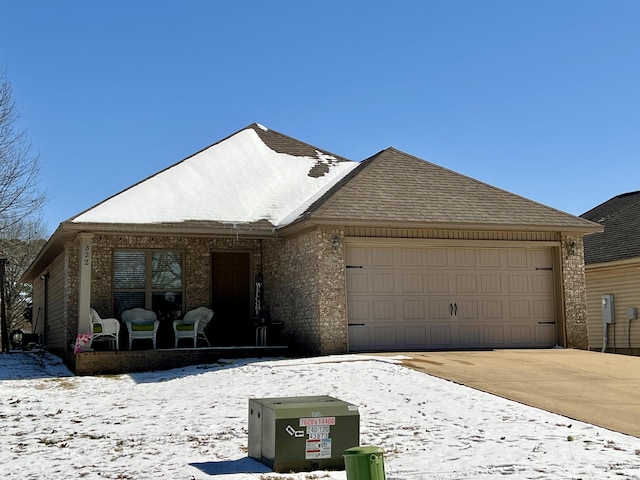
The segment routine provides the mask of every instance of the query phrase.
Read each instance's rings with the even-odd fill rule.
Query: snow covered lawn
[[[509,478],[514,479],[640,479],[640,439],[572,420],[423,374],[397,364],[397,359],[350,355],[296,360],[269,359],[233,360],[161,372],[97,377],[73,377],[55,356],[24,353],[0,354],[0,476],[7,479],[172,479],[267,480],[346,479],[344,470],[278,474],[247,457],[247,404],[250,397],[329,395],[359,406],[362,444],[383,447],[388,480],[415,479]]]

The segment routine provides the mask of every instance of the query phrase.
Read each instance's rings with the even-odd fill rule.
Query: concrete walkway
[[[550,349],[546,350],[504,350],[486,351],[389,353],[388,356],[401,355],[408,357],[402,362],[407,366],[432,375],[571,418],[630,435],[640,437],[640,357],[636,357],[568,349]]]

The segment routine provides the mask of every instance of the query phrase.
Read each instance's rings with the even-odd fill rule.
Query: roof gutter
[[[22,282],[31,283],[57,258],[64,249],[65,244],[75,239],[77,234],[85,232],[100,235],[111,235],[115,234],[130,235],[175,235],[195,237],[244,238],[265,239],[278,237],[278,230],[267,221],[249,224],[237,223],[203,222],[195,222],[156,224],[131,224],[87,223],[65,222],[61,223],[20,278]]]
[[[287,236],[292,235],[311,226],[331,226],[339,228],[352,227],[375,228],[410,229],[441,230],[491,231],[497,230],[519,232],[550,232],[568,234],[581,234],[585,235],[602,232],[604,229],[602,225],[584,220],[583,225],[542,225],[533,224],[529,225],[515,224],[488,224],[441,222],[422,222],[390,221],[377,221],[342,219],[302,219],[278,229],[281,236]]]

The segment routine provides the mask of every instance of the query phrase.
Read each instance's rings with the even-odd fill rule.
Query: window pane
[[[179,252],[153,252],[152,257],[152,289],[182,289],[182,254]]]
[[[121,313],[126,310],[133,308],[145,308],[145,292],[114,292],[114,312],[116,317],[120,317]]]
[[[114,272],[114,289],[138,289],[145,288],[145,251],[115,251],[113,264]]]

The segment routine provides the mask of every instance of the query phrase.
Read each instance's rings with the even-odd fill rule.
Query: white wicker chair
[[[122,312],[121,316],[127,327],[129,336],[129,350],[131,350],[133,340],[147,339],[151,339],[153,343],[153,349],[156,349],[156,337],[158,328],[160,323],[153,311],[147,310],[140,308],[134,308],[123,312]]]
[[[119,342],[120,322],[114,318],[107,318],[101,319],[95,309],[90,308],[90,316],[92,337],[91,338],[91,344],[96,341],[100,341],[105,340],[109,342],[109,345],[114,344],[115,350],[119,350]]]
[[[208,346],[211,346],[207,337],[204,331],[206,326],[211,320],[214,314],[212,310],[206,307],[199,307],[186,313],[182,320],[175,320],[173,323],[173,327],[175,335],[175,348],[178,348],[178,343],[180,339],[193,339],[193,347],[196,348],[198,338],[201,338],[205,340]]]

